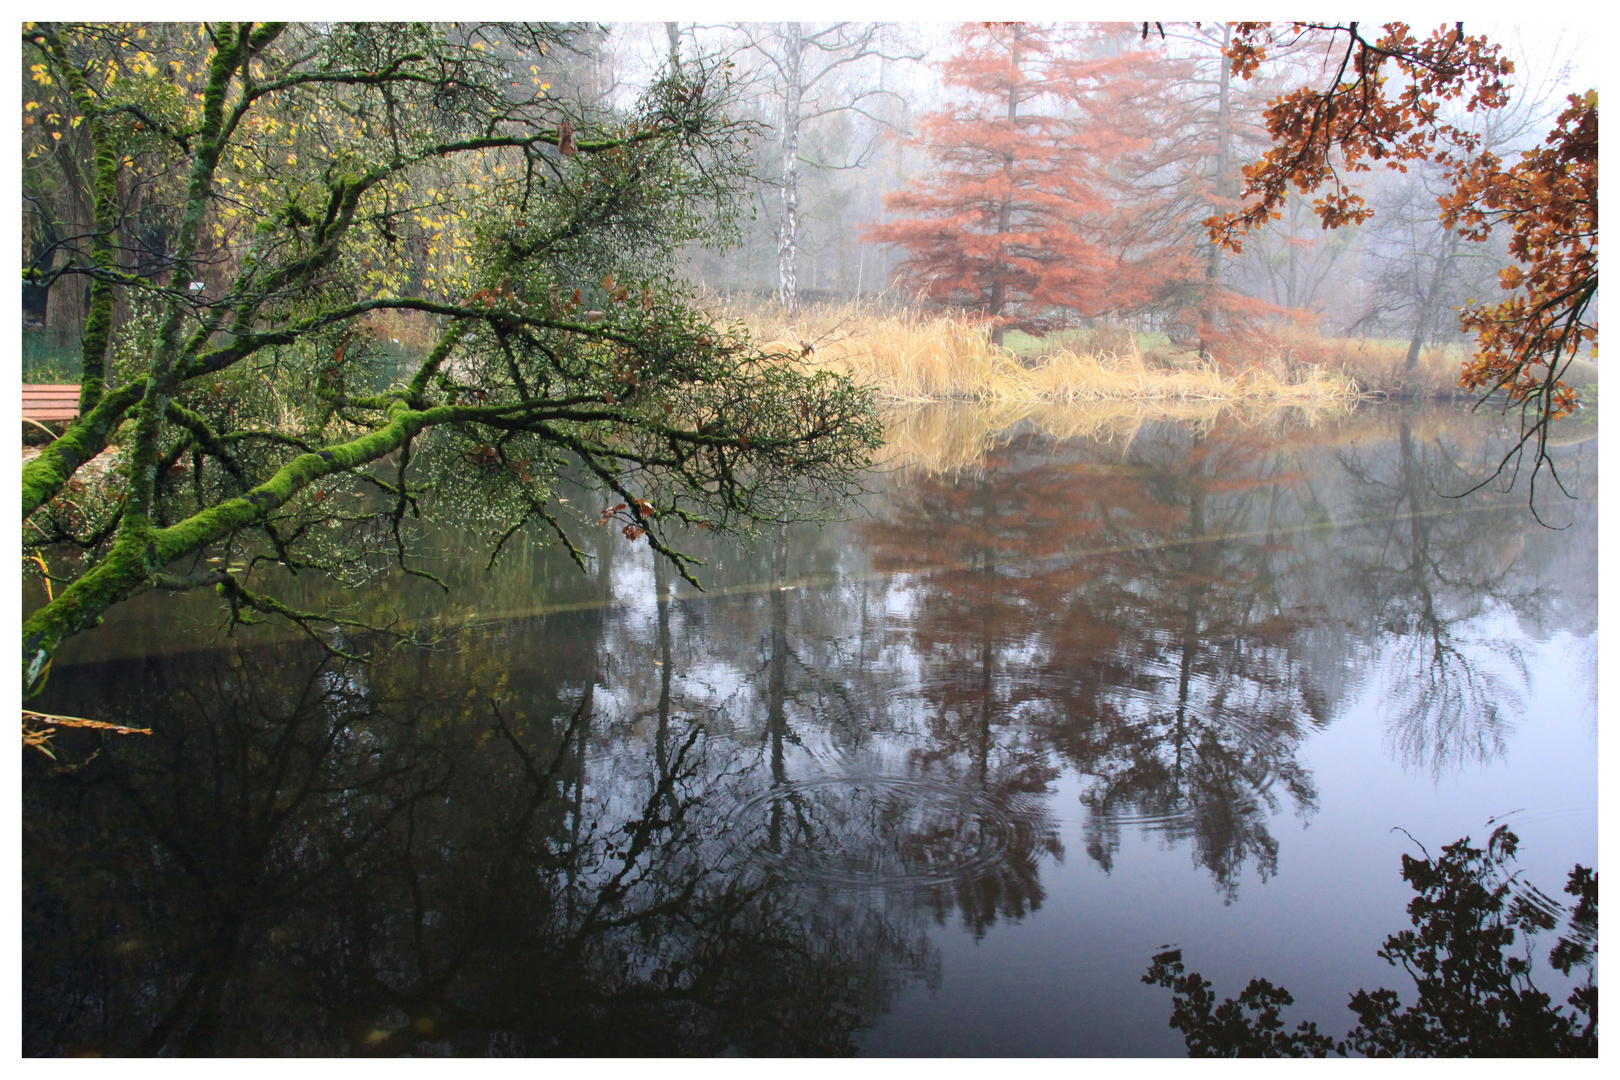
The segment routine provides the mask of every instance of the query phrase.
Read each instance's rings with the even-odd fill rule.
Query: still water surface
[[[1596,866],[1597,441],[1558,449],[1577,502],[1549,501],[1558,532],[1536,525],[1520,491],[1446,498],[1489,470],[1502,449],[1499,419],[1367,409],[1342,420],[1139,424],[1039,416],[994,435],[963,413],[920,414],[896,431],[896,461],[861,515],[842,525],[771,532],[749,551],[694,536],[710,563],[698,595],[617,534],[597,530],[589,575],[537,541],[485,571],[450,532],[428,537],[422,552],[456,587],[448,599],[414,580],[356,598],[358,615],[462,628],[436,650],[396,649],[369,666],[327,659],[307,641],[274,629],[221,638],[208,597],[146,596],[64,650],[39,709],[153,727],[154,735],[110,740],[78,771],[52,775],[35,754],[24,783],[24,1053],[1181,1055],[1165,992],[1140,982],[1152,954],[1172,944],[1225,995],[1259,974],[1290,989],[1300,1018],[1342,1034],[1353,989],[1408,986],[1374,951],[1407,920],[1399,856],[1512,822],[1527,876],[1553,894],[1574,862]],[[335,599],[301,577],[285,596],[304,607]],[[82,760],[98,744],[63,740],[66,757]]]

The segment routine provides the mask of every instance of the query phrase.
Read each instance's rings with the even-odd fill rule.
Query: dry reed
[[[1323,337],[1301,327],[1282,327],[1272,333],[1273,344],[1284,364],[1308,364],[1352,377],[1363,391],[1405,398],[1445,398],[1467,396],[1457,384],[1469,350],[1459,343],[1422,348],[1415,364],[1407,367],[1408,342],[1389,339]]]
[[[1162,367],[1145,360],[1132,344],[1125,353],[1077,353],[1064,348],[1027,364],[1009,349],[991,344],[982,322],[966,316],[923,316],[911,311],[862,316],[856,308],[809,312],[788,323],[758,311],[742,316],[765,349],[805,356],[805,362],[849,374],[891,402],[965,401],[1056,404],[1107,401],[1175,402],[1257,400],[1291,404],[1344,404],[1360,395],[1355,379],[1311,365],[1294,365],[1289,376],[1254,364],[1234,372],[1212,362],[1190,362],[1178,367]]]

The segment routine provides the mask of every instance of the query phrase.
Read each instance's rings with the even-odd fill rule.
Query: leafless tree
[[[778,296],[787,313],[796,313],[799,304],[797,268],[801,163],[819,169],[858,168],[872,151],[871,142],[852,160],[839,163],[804,160],[800,151],[800,133],[806,123],[838,113],[851,111],[886,127],[889,121],[869,108],[875,99],[896,94],[886,87],[854,84],[840,77],[858,64],[879,60],[920,59],[920,55],[890,45],[887,24],[837,22],[826,24],[785,23],[773,24],[739,24],[735,28],[745,41],[744,48],[761,59],[762,75],[780,104],[777,122],[781,165],[780,190],[782,206],[777,232]]]

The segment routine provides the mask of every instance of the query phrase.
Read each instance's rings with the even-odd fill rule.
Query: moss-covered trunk
[[[456,417],[455,408],[420,411],[399,403],[392,410],[387,426],[345,444],[294,458],[264,483],[239,497],[206,509],[168,528],[122,531],[104,558],[23,623],[22,654],[24,697],[32,696],[44,688],[44,672],[62,641],[97,623],[106,609],[146,588],[170,563],[263,520],[310,483],[325,476],[353,469],[385,456],[434,423]]]
[[[133,384],[103,396],[96,406],[84,414],[22,469],[22,521],[26,519],[57,494],[77,469],[103,451],[129,408],[141,399],[145,392],[145,384]]]
[[[90,143],[92,168],[90,186],[92,218],[89,243],[90,264],[94,269],[115,271],[115,240],[119,214],[118,182],[121,156],[113,141],[103,110],[50,24],[40,26],[40,33],[56,62],[72,101],[81,114]],[[92,277],[87,315],[81,338],[80,414],[88,413],[98,404],[104,389],[106,357],[112,330],[115,291],[111,283],[99,277]]]

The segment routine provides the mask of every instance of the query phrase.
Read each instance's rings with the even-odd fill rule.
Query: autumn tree
[[[992,322],[992,339],[999,344],[1006,327],[1044,333],[1069,313],[1091,316],[1110,310],[1133,281],[1101,237],[1112,208],[1098,164],[1113,133],[1085,120],[1084,97],[1109,71],[1108,65],[1089,61],[1058,27],[1016,23],[966,25],[959,32],[959,51],[942,65],[943,81],[960,95],[955,102],[919,121],[919,140],[936,162],[936,172],[885,198],[886,208],[905,217],[865,229],[864,238],[903,247],[908,252],[899,269],[904,280],[933,300],[981,312]]]
[[[129,26],[27,25],[24,56],[42,99],[85,139],[80,158],[93,218],[65,234],[54,264],[30,266],[32,282],[91,281],[92,301],[82,337],[83,413],[21,473],[27,547],[51,565],[52,598],[24,621],[24,693],[38,692],[55,651],[114,605],[147,589],[216,588],[236,621],[274,615],[317,629],[366,629],[277,601],[261,584],[274,572],[327,572],[358,586],[390,563],[431,578],[410,559],[412,521],[438,512],[487,531],[495,547],[535,522],[581,559],[570,530],[613,522],[691,576],[695,561],[671,545],[683,525],[730,529],[798,515],[807,487],[845,488],[878,440],[868,396],[847,380],[773,360],[693,307],[671,274],[676,244],[728,235],[746,177],[747,124],[729,119],[725,73],[694,61],[666,71],[628,112],[609,116],[548,95],[542,58],[568,48],[573,29],[552,25],[202,24],[189,32],[200,72],[188,83]],[[112,238],[130,211],[121,186],[132,172],[180,177],[161,272],[140,274]],[[368,316],[413,311],[432,323],[436,340],[419,364],[395,377],[382,363]],[[559,497],[562,470],[576,470],[607,497],[600,514]],[[112,470],[84,468],[111,446]]]
[[[1500,233],[1481,242],[1468,242],[1460,229],[1446,227],[1438,200],[1450,190],[1447,170],[1435,162],[1413,162],[1403,173],[1387,173],[1368,184],[1364,193],[1376,214],[1363,228],[1322,231],[1301,196],[1291,199],[1287,214],[1304,222],[1324,243],[1357,244],[1365,248],[1361,268],[1370,293],[1362,309],[1343,312],[1352,328],[1408,339],[1405,371],[1415,370],[1423,346],[1463,337],[1456,313],[1472,304],[1474,297],[1488,297],[1496,290],[1499,270],[1510,261],[1506,236]],[[1539,140],[1559,110],[1547,88],[1568,78],[1568,64],[1545,67],[1539,82],[1521,78],[1508,105],[1459,118],[1480,135],[1479,151],[1505,156],[1517,154]]]
[[[1355,239],[1353,233],[1323,235],[1307,204],[1296,195],[1278,206],[1278,215],[1256,227],[1241,254],[1230,250],[1209,235],[1205,220],[1242,209],[1242,169],[1272,145],[1266,122],[1267,104],[1317,75],[1326,53],[1324,42],[1308,37],[1276,43],[1246,79],[1235,75],[1226,53],[1235,38],[1236,24],[1219,22],[1099,28],[1097,32],[1112,59],[1110,72],[1087,97],[1092,121],[1116,132],[1110,157],[1100,165],[1110,180],[1113,211],[1108,237],[1112,251],[1139,268],[1137,294],[1120,309],[1147,316],[1174,339],[1197,344],[1202,355],[1219,358],[1275,352],[1268,330],[1280,320],[1315,321],[1327,306],[1328,284],[1341,275]]]
[[[1079,316],[1142,315],[1207,356],[1215,342],[1249,338],[1278,307],[1247,296],[1222,276],[1226,254],[1198,225],[1205,217],[1236,208],[1239,166],[1266,135],[1260,122],[1264,92],[1279,85],[1305,50],[1291,50],[1257,88],[1234,79],[1220,52],[1231,30],[1222,23],[1151,41],[1123,23],[1053,28],[1012,24],[965,27],[963,49],[947,72],[947,82],[964,90],[968,101],[930,118],[921,137],[939,163],[939,179],[900,192],[887,205],[914,220],[880,226],[867,235],[906,247],[906,278],[937,300],[971,308],[1038,332]]]
[[[36,320],[54,339],[70,338],[77,350],[101,356],[115,316],[128,316],[128,306],[112,284],[58,272],[80,251],[117,264],[140,277],[164,272],[176,221],[171,209],[184,191],[184,175],[150,167],[149,155],[166,138],[152,117],[163,112],[162,96],[194,92],[206,74],[204,54],[191,30],[174,24],[135,24],[116,28],[88,28],[80,47],[92,78],[114,82],[124,77],[124,107],[139,112],[126,127],[121,161],[115,175],[94,169],[95,147],[107,143],[107,119],[84,115],[72,106],[73,85],[57,81],[42,58],[29,57],[22,114],[23,244],[24,295],[34,303]],[[93,362],[81,381],[81,405],[93,406],[102,389],[103,370]]]
[[[1108,74],[1086,95],[1091,126],[1105,125],[1114,135],[1107,159],[1098,163],[1110,182],[1111,217],[1107,236],[1111,250],[1137,269],[1135,293],[1119,296],[1120,310],[1152,317],[1173,339],[1197,343],[1201,354],[1212,355],[1214,345],[1251,344],[1263,321],[1294,305],[1286,299],[1268,303],[1254,299],[1249,265],[1230,267],[1231,255],[1208,238],[1199,223],[1212,214],[1236,208],[1241,164],[1257,153],[1265,132],[1261,122],[1265,97],[1287,82],[1300,49],[1275,57],[1253,87],[1233,78],[1222,51],[1232,36],[1230,24],[1160,27],[1147,33],[1120,26],[1098,28],[1098,45],[1110,57]]]
[[[1543,466],[1563,489],[1546,447],[1551,422],[1576,407],[1576,393],[1559,380],[1564,367],[1585,347],[1596,345],[1597,241],[1597,91],[1571,95],[1542,144],[1511,163],[1482,144],[1482,132],[1447,117],[1446,107],[1457,104],[1470,113],[1506,107],[1514,67],[1498,46],[1456,24],[1419,39],[1406,23],[1387,22],[1375,38],[1358,24],[1297,23],[1282,27],[1267,23],[1240,23],[1229,53],[1233,74],[1248,78],[1276,43],[1311,36],[1328,40],[1338,59],[1326,86],[1305,86],[1278,98],[1267,111],[1267,125],[1276,145],[1245,171],[1245,208],[1209,219],[1210,235],[1237,251],[1246,232],[1276,215],[1291,188],[1316,195],[1315,208],[1324,228],[1366,220],[1372,212],[1348,179],[1381,163],[1401,170],[1416,162],[1434,162],[1445,170],[1450,190],[1440,198],[1443,223],[1466,239],[1482,240],[1498,228],[1507,229],[1516,264],[1500,274],[1508,298],[1464,311],[1463,327],[1476,334],[1478,349],[1462,373],[1461,386],[1488,394],[1502,391],[1506,407],[1520,409],[1520,437],[1502,460],[1497,476],[1532,448],[1531,497]]]

